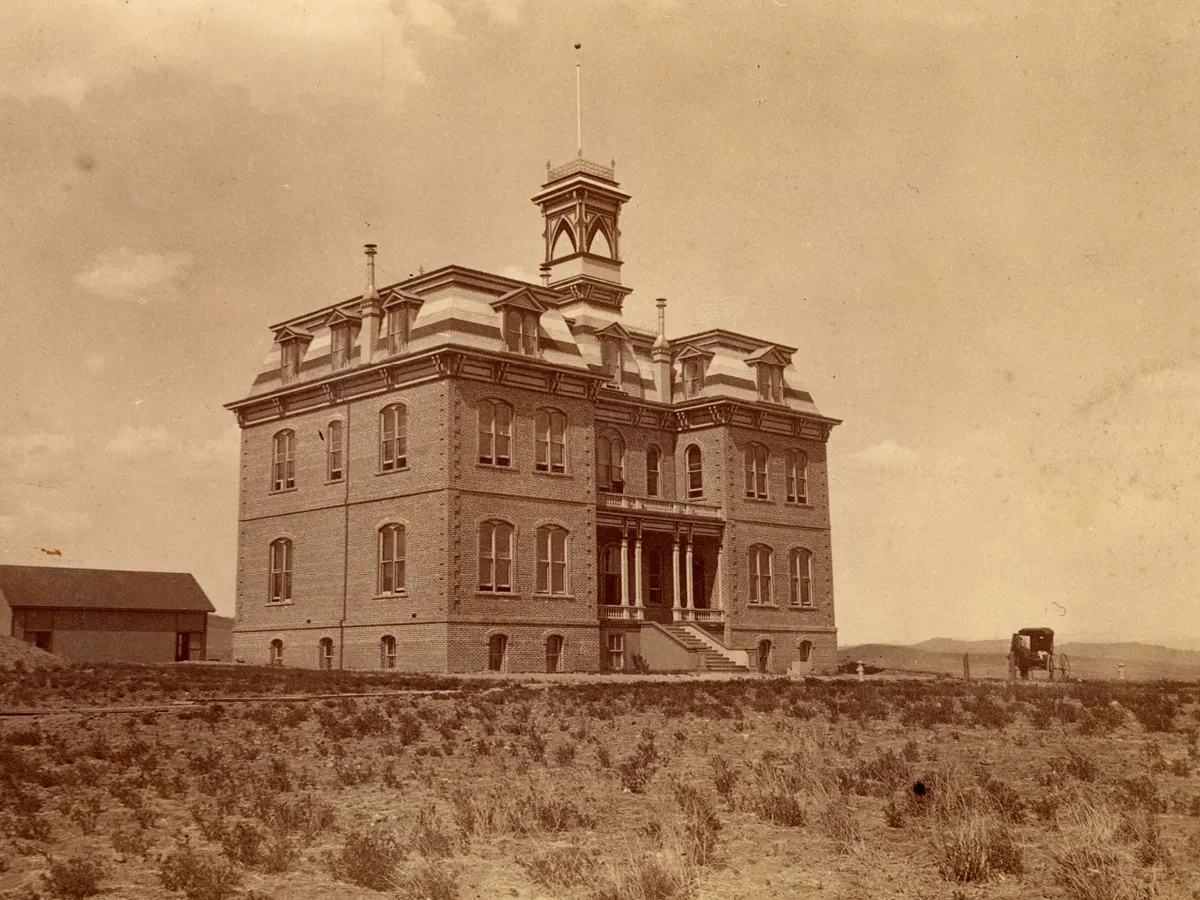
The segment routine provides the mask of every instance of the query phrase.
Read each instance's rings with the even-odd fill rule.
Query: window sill
[[[294,492],[298,489],[295,485],[291,487],[275,489],[270,490],[269,493],[272,495],[284,494]]]
[[[476,462],[474,467],[494,471],[511,472],[516,473],[520,471],[518,467],[512,464],[506,465],[491,463]]]
[[[535,467],[533,474],[541,476],[546,476],[558,478],[569,478],[573,477],[571,473],[565,471],[561,472],[557,472],[537,469]]]
[[[771,603],[755,602],[751,601],[747,603],[748,608],[761,609],[779,609],[779,604],[772,602]]]
[[[812,612],[817,610],[815,604],[806,605],[794,604],[789,604],[788,609],[801,612]]]
[[[323,483],[327,486],[338,484],[342,484],[346,481],[344,477],[342,478],[327,480]]]
[[[806,501],[787,500],[786,505],[793,507],[809,509],[813,508],[813,503]]]
[[[408,595],[406,590],[398,592],[390,593],[378,593],[374,594],[372,599],[377,600],[385,600],[406,599]]]
[[[775,502],[769,497],[756,497],[744,496],[743,499],[748,502],[767,504],[772,504]]]
[[[476,590],[474,594],[476,598],[485,599],[523,599],[521,594],[514,592],[504,592],[480,590]]]
[[[401,472],[405,472],[409,471],[409,467],[405,465],[397,468],[384,470],[377,470],[374,474],[377,476],[383,476],[395,474]]]
[[[294,600],[286,600],[284,601],[267,601],[264,605],[269,608],[292,606],[296,604]]]
[[[532,595],[532,599],[550,601],[573,601],[576,599],[574,595],[568,594],[562,594],[540,593],[536,592]]]

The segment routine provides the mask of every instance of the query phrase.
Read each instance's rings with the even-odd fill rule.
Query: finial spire
[[[582,129],[581,106],[581,64],[577,63],[576,68],[577,133],[577,156],[582,158]],[[581,43],[576,42],[574,46],[577,51],[581,49]]]

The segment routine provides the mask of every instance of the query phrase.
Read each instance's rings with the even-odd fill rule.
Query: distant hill
[[[839,663],[859,661],[893,671],[961,676],[963,653],[969,653],[971,676],[981,678],[1006,678],[1008,669],[1007,655],[1009,644],[1008,640],[970,641],[936,638],[913,645],[867,644],[839,648]],[[1097,679],[1117,679],[1119,674],[1118,664],[1125,663],[1125,678],[1131,680],[1200,680],[1200,652],[1138,643],[1062,643],[1056,649],[1069,658],[1072,678]],[[1044,673],[1035,673],[1034,677],[1045,677]]]

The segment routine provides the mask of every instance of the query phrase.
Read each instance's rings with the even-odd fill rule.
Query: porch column
[[[693,542],[691,534],[689,532],[686,548],[686,607],[689,611],[694,609],[693,578]]]
[[[627,532],[623,529],[621,534],[620,551],[620,568],[621,586],[620,595],[622,608],[629,606],[628,586],[628,539]]]
[[[678,610],[682,608],[680,585],[680,546],[678,532],[673,537],[672,554],[672,585],[673,609]]]
[[[635,583],[634,598],[635,606],[639,607],[643,607],[642,582],[643,573],[642,544],[641,528],[639,527],[636,533],[635,540],[635,569],[634,573]]]
[[[723,544],[719,542],[717,546],[716,569],[716,593],[717,609],[725,610],[723,587]]]

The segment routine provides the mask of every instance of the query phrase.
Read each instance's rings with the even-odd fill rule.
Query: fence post
[[[963,675],[964,681],[971,681],[970,674],[969,653],[964,653],[962,661],[963,669]]]

